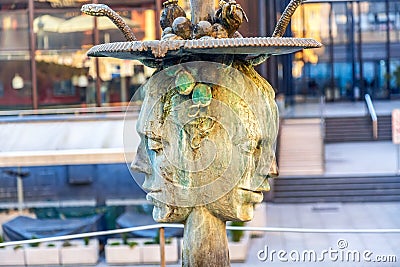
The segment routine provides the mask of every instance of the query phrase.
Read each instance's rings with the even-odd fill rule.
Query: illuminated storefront
[[[309,37],[320,41],[325,45],[320,49],[303,51],[278,62],[277,81],[282,84],[282,76],[288,77],[291,73],[292,81],[286,84],[287,89],[281,92],[289,99],[291,103],[317,100],[322,95],[329,101],[347,101],[362,100],[364,94],[368,93],[375,99],[391,99],[400,97],[400,2],[396,0],[350,1],[323,1],[311,0],[306,2],[296,11],[291,24],[291,34],[296,37]],[[281,1],[270,1],[267,7],[277,11],[281,9]]]
[[[86,56],[87,50],[94,44],[121,41],[125,40],[118,29],[107,18],[96,18],[80,14],[80,7],[87,3],[100,3],[107,4],[120,14],[133,29],[137,38],[141,40],[160,38],[160,29],[158,22],[163,0],[1,0],[0,5],[0,110],[15,109],[35,109],[40,108],[74,106],[116,105],[127,103],[140,84],[154,71],[145,67],[136,61],[107,58],[93,59]],[[251,21],[242,27],[241,31],[247,36],[257,36],[258,20],[256,15]],[[239,1],[249,13],[257,11],[257,1],[246,1]],[[179,4],[189,12],[189,0],[179,0]],[[22,81],[23,85],[17,88],[13,87],[13,81]],[[215,0],[216,7],[220,0]]]
[[[125,40],[122,35],[106,18],[97,18],[97,24],[93,17],[82,15],[79,9],[84,3],[99,2],[107,4],[120,13],[134,30],[139,40],[159,38],[160,30],[156,23],[163,0],[1,0],[0,5],[0,109],[38,108],[68,106],[116,105],[129,100],[137,88],[153,71],[134,61],[126,61],[109,58],[92,59],[86,56],[86,52],[93,44]],[[388,99],[400,97],[400,3],[395,0],[345,1],[328,1],[308,0],[296,11],[287,34],[289,36],[314,38],[322,42],[325,47],[315,50],[306,50],[297,54],[271,58],[259,68],[261,72],[286,99],[290,103],[316,100],[325,95],[326,101],[348,101],[361,99],[365,93],[371,94],[374,99]],[[290,0],[238,0],[248,14],[250,21],[244,24],[240,30],[244,36],[270,36],[280,13],[286,6]],[[179,0],[180,5],[188,10],[188,0]],[[22,86],[15,87],[13,82],[22,80]]]
[[[93,1],[73,0],[1,0],[0,8],[0,109],[35,108],[72,105],[77,106],[108,104],[129,101],[130,97],[137,86],[135,82],[141,81],[151,74],[151,70],[145,68],[135,61],[126,61],[106,58],[98,60],[98,70],[96,60],[86,56],[86,52],[93,44],[116,41],[124,41],[124,38],[117,28],[106,18],[95,18],[81,14],[80,7],[84,4]],[[111,6],[123,16],[127,22],[134,30],[139,39],[154,39],[158,33],[155,25],[157,5],[157,0],[117,0],[119,1],[101,1]],[[19,85],[16,89],[15,84]]]

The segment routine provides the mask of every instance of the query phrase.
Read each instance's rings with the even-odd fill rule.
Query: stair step
[[[288,185],[286,186],[276,185],[274,189],[276,193],[277,192],[282,191],[282,192],[291,191],[317,191],[330,190],[328,191],[335,190],[363,190],[370,189],[374,190],[389,189],[400,189],[400,183],[388,183],[384,184],[344,184],[328,185],[330,186],[324,185]]]
[[[350,196],[344,197],[340,196],[318,197],[285,197],[283,198],[279,197],[275,197],[274,200],[275,203],[309,203],[344,202],[383,202],[396,201],[400,201],[400,195],[385,195],[383,196]]]
[[[323,149],[324,149],[322,136],[321,119],[287,119],[281,122],[279,140],[279,155],[278,164],[280,173],[287,176],[300,174],[319,175],[323,173]]]
[[[281,177],[274,180],[273,188],[274,202],[283,203],[293,203],[324,202],[342,202],[365,201],[396,201],[400,200],[400,176],[390,176],[378,177],[374,176],[366,177],[310,177],[303,176],[295,177]]]
[[[320,184],[324,185],[339,184],[353,184],[376,183],[382,184],[387,183],[400,183],[400,177],[396,176],[381,177],[377,177],[330,177],[304,178],[302,177],[298,178],[294,178],[280,177],[274,180],[275,184],[286,185],[296,185],[311,184],[316,185]]]
[[[360,117],[332,118],[325,118],[325,143],[334,142],[362,141],[370,141],[374,140],[372,133],[372,122],[370,116],[364,116]],[[387,116],[378,116],[378,140],[391,140],[391,115]]]

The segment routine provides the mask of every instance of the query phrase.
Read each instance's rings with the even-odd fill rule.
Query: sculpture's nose
[[[275,157],[271,165],[269,173],[268,172],[268,177],[271,178],[275,178],[279,176],[279,171],[278,166],[276,160],[276,159]]]
[[[133,161],[131,165],[131,169],[138,172],[144,173],[147,175],[151,175],[152,171],[151,166],[151,164],[148,157],[147,150],[146,152],[144,141],[142,140],[138,148],[136,157],[134,161]]]

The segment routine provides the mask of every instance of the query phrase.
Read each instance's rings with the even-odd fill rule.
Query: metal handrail
[[[19,116],[42,115],[63,115],[70,114],[74,115],[85,114],[108,113],[119,112],[125,113],[128,109],[131,111],[136,111],[140,110],[140,105],[127,105],[130,103],[114,103],[113,105],[109,106],[95,107],[97,106],[79,107],[52,108],[48,108],[33,110],[18,110],[0,111],[0,116]]]
[[[183,229],[185,225],[181,224],[169,224],[161,223],[157,224],[118,229],[102,231],[68,235],[52,237],[34,239],[18,241],[12,241],[8,242],[0,243],[0,247],[20,245],[27,244],[60,241],[82,238],[89,237],[93,237],[110,235],[126,233],[138,231],[155,229],[168,228],[178,228]],[[268,232],[300,233],[343,233],[354,234],[358,233],[371,234],[400,234],[400,229],[392,228],[394,229],[331,229],[309,228],[293,228],[271,227],[258,227],[236,226],[227,226],[226,229],[229,230],[257,231]]]
[[[367,105],[370,116],[371,116],[373,129],[372,128],[373,133],[373,137],[376,141],[378,138],[378,118],[371,98],[369,94],[366,94],[365,96],[365,100]]]
[[[89,237],[93,237],[126,233],[137,231],[156,229],[167,228],[184,228],[184,224],[168,224],[160,223],[162,224],[157,224],[134,227],[111,230],[85,233],[51,237],[34,239],[18,241],[12,241],[8,242],[0,243],[0,247],[13,246],[18,245],[47,242],[68,240]],[[329,229],[307,228],[292,228],[270,227],[257,227],[235,226],[227,226],[226,229],[229,230],[257,231],[268,232],[275,232],[298,233],[350,233],[383,234],[400,234],[400,229]]]

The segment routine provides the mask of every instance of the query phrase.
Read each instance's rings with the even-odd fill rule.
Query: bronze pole
[[[162,0],[156,0],[155,3],[155,21],[156,19],[155,27],[156,39],[161,39],[161,33],[160,20],[162,5]]]
[[[36,67],[35,54],[36,44],[35,46],[36,40],[33,28],[34,14],[34,0],[29,0],[28,5],[28,15],[29,23],[30,55],[31,74],[32,88],[32,105],[34,110],[38,110],[38,100],[37,83],[36,72],[37,74]]]
[[[96,106],[101,107],[102,103],[101,94],[100,86],[101,87],[100,75],[99,64],[99,59],[97,56],[95,59],[96,81],[95,79],[96,100]],[[94,17],[94,30],[93,28],[94,34],[94,45],[96,45],[100,43],[99,37],[98,22],[97,17]],[[92,0],[93,4],[98,4],[98,0]]]
[[[162,226],[159,230],[159,234],[160,252],[160,256],[161,260],[160,261],[160,265],[161,267],[165,267],[166,266],[165,253],[165,230]]]
[[[214,4],[214,0],[190,0],[192,21],[193,24],[197,24],[200,21],[212,20],[214,18],[215,8]]]

